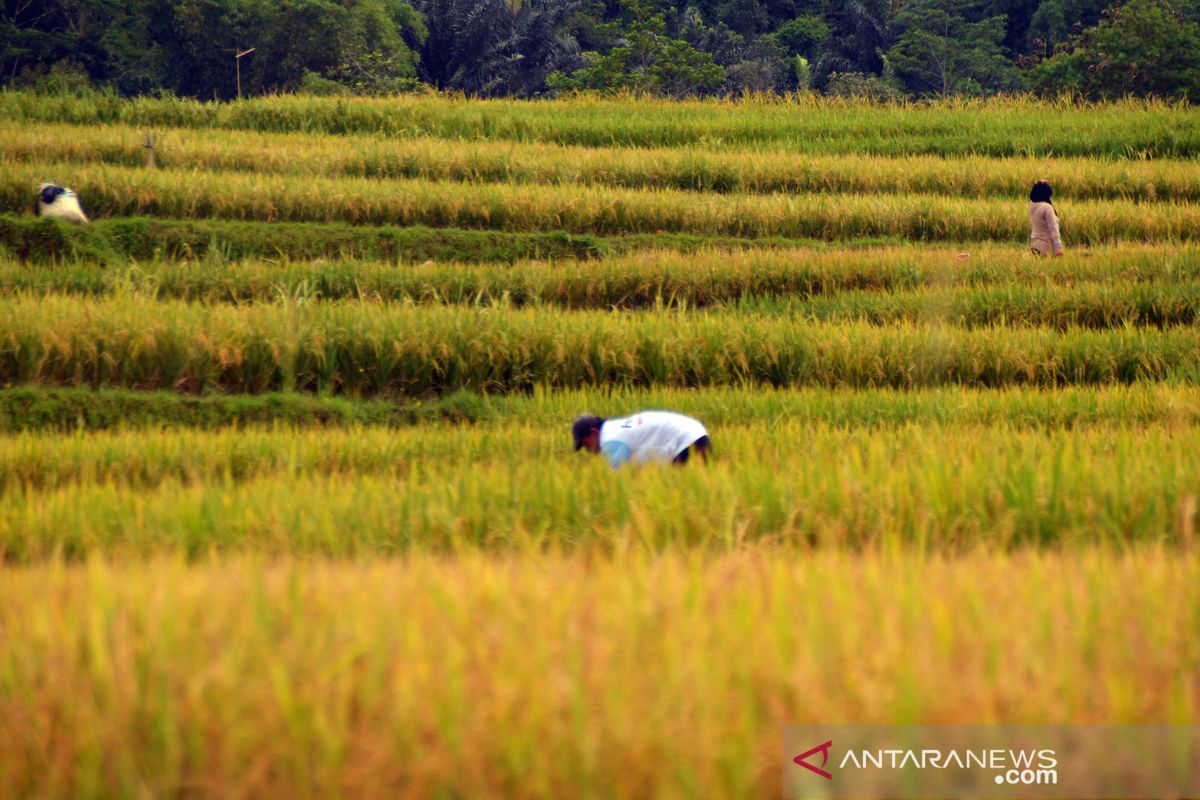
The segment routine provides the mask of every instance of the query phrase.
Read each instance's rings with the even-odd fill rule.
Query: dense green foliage
[[[915,0],[900,10],[895,19],[896,26],[901,31],[889,53],[889,62],[905,85],[922,94],[942,97],[1010,89],[1018,86],[1019,80],[1002,47],[1006,18],[1003,14],[982,18],[977,0]]]
[[[1131,0],[1126,4],[1112,8],[1098,26],[1087,31],[1033,71],[1033,85],[1046,90],[1064,90],[1090,97],[1108,98],[1132,95],[1200,99],[1200,24],[1181,15],[1173,5],[1163,0]]]
[[[1200,12],[1195,0],[1028,0],[918,0],[902,4],[865,0],[424,0],[89,0],[46,4],[7,0],[0,15],[0,81],[50,91],[83,91],[100,84],[125,94],[165,92],[208,99],[298,90],[323,94],[387,94],[433,88],[481,96],[533,97],[573,90],[632,90],[676,97],[751,92],[818,91],[883,98],[986,94],[1030,87],[1046,93],[1072,93],[1095,98],[1127,95],[1199,98]]]

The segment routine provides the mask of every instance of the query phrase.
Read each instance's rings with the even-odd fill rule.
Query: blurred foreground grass
[[[1119,553],[1096,547],[1072,552],[968,553],[960,557],[832,553],[796,556],[749,550],[717,556],[627,553],[622,559],[466,553],[450,560],[427,555],[388,561],[235,558],[188,565],[181,560],[55,562],[7,570],[0,584],[0,796],[553,797],[778,796],[781,725],[851,719],[863,723],[1200,722],[1200,558],[1177,549],[1138,548]]]

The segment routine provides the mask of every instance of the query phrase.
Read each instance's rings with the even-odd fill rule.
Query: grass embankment
[[[617,251],[649,246],[691,248],[712,244],[699,237],[656,237],[652,243],[633,237],[621,239],[572,235],[562,232],[522,233],[388,226],[358,226],[342,223],[321,224],[303,223],[283,224],[207,219],[181,220],[133,218],[96,220],[85,226],[6,214],[0,216],[0,251],[10,259],[36,264],[91,263],[122,264],[134,259],[207,259],[207,268],[224,267],[232,258],[309,259],[326,258],[421,262],[425,260],[491,262],[509,262],[532,258],[591,258],[611,249]]]
[[[551,144],[300,134],[263,134],[243,131],[169,129],[158,133],[155,156],[160,168],[334,177],[567,185],[627,188],[661,188],[728,193],[948,194],[953,196],[1023,198],[1036,176],[1048,180],[1068,203],[1088,199],[1111,199],[1197,201],[1200,197],[1200,163],[1183,160],[1101,160],[1093,158],[1012,158],[917,156],[887,157],[846,154],[831,155],[796,152],[793,148],[730,150],[695,147],[649,149],[568,147]],[[145,162],[145,130],[124,126],[26,125],[0,121],[0,158],[9,163],[36,163],[49,176],[72,177],[79,166],[90,162],[140,168]]]
[[[1025,243],[1030,228],[1023,200],[912,194],[839,195],[747,194],[710,195],[678,190],[642,190],[595,187],[438,182],[419,179],[388,181],[247,173],[213,173],[89,164],[72,168],[72,187],[86,199],[86,210],[99,217],[144,215],[187,219],[214,218],[258,221],[414,225],[523,232],[552,231],[604,235],[671,233],[710,236],[808,238],[826,240],[892,236],[913,240],[950,241],[999,240]],[[1200,234],[1200,205],[1168,202],[1142,204],[1127,200],[1093,200],[1074,203],[1063,213],[1064,227],[1073,243],[1190,241]],[[30,207],[30,188],[45,179],[49,164],[12,164],[0,178],[0,211],[16,214]]]
[[[1116,555],[1097,550],[942,558],[826,555],[780,560],[747,552],[705,559],[679,554],[616,560],[475,555],[360,562],[236,559],[185,566],[173,560],[9,569],[0,585],[0,731],[0,794],[73,796],[204,794],[227,796],[671,796],[758,797],[778,795],[781,783],[780,726],[825,721],[960,723],[1195,723],[1200,715],[1197,694],[1200,561],[1172,550],[1147,549]]]
[[[742,251],[825,246],[822,242],[774,237],[754,239],[679,234],[638,234],[619,236],[574,235],[560,230],[542,233],[407,226],[364,226],[341,223],[279,223],[210,219],[153,219],[133,217],[95,220],[84,226],[12,214],[0,214],[0,257],[28,264],[54,265],[86,263],[127,264],[132,260],[207,260],[207,266],[225,268],[232,260],[253,258],[276,261],[333,259],[421,263],[428,261],[439,262],[511,263],[530,259],[586,259],[652,250],[687,253],[722,248]],[[889,243],[887,236],[838,242],[840,249],[857,250]]]
[[[1085,106],[1010,99],[917,105],[881,106],[863,102],[801,98],[794,102],[726,101],[679,102],[646,99],[474,100],[422,96],[379,99],[275,96],[230,103],[210,103],[178,98],[50,97],[7,91],[0,93],[0,117],[31,122],[201,128],[318,134],[379,134],[391,137],[540,142],[585,146],[652,147],[698,145],[711,149],[771,144],[797,152],[891,155],[1076,156],[1111,158],[1193,158],[1200,154],[1200,130],[1195,109],[1177,104],[1131,101]]]
[[[344,398],[296,394],[218,395],[193,396],[163,391],[158,392],[22,386],[0,390],[0,432],[51,430],[63,432],[119,428],[172,427],[208,429],[263,424],[305,427],[371,426],[404,426],[437,421],[476,422],[493,417],[493,410],[485,398],[469,393],[452,394],[446,397],[399,401],[361,399],[353,402]]]
[[[942,389],[914,390],[846,390],[715,387],[708,389],[624,389],[612,386],[549,392],[538,389],[528,395],[483,395],[465,390],[441,397],[405,399],[356,399],[302,395],[182,395],[178,392],[74,389],[34,386],[0,389],[0,431],[98,431],[160,427],[210,429],[254,425],[312,427],[386,426],[399,427],[435,422],[478,423],[520,423],[548,427],[559,425],[588,409],[615,416],[633,409],[668,408],[726,425],[790,422],[869,429],[917,423],[943,425],[998,425],[1037,428],[1072,428],[1077,426],[1196,422],[1200,416],[1200,391],[1192,386],[1132,385],[1045,390],[1020,387],[998,390]]]
[[[995,425],[1028,428],[1069,428],[1092,425],[1145,424],[1192,424],[1200,419],[1200,389],[1190,385],[1136,384],[1123,386],[1052,389],[1012,388],[1003,389],[847,390],[716,387],[701,389],[594,387],[578,390],[534,391],[529,394],[480,394],[462,391],[440,397],[382,400],[290,394],[230,395],[187,395],[174,392],[23,386],[0,390],[0,431],[85,431],[150,428],[192,428],[206,430],[237,426],[272,425],[321,428],[361,426],[399,427],[438,422],[470,424],[524,424],[554,428],[586,409],[613,416],[637,409],[669,408],[727,425],[796,423],[871,429],[908,424]]]

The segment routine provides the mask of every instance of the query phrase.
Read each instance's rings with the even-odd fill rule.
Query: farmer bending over
[[[640,464],[652,461],[687,464],[690,451],[694,450],[705,463],[711,450],[711,443],[703,424],[692,418],[676,413],[664,411],[645,411],[625,418],[605,419],[589,414],[582,415],[575,420],[572,428],[576,452],[585,448],[590,452],[603,454],[614,468],[630,461]]]

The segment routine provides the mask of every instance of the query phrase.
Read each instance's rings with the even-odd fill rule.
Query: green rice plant
[[[826,322],[865,321],[881,326],[902,322],[943,323],[969,328],[1002,325],[1043,327],[1057,329],[1192,325],[1200,315],[1200,282],[1165,286],[1152,284],[1111,283],[1064,287],[1015,285],[965,289],[921,289],[887,293],[855,291],[822,297],[744,297],[735,302],[718,306],[708,313],[734,319],[743,314],[784,314],[795,320],[810,320]]]
[[[952,326],[902,323],[885,329],[865,323],[806,323],[774,315],[742,315],[732,325],[725,315],[695,315],[677,311],[646,312],[635,316],[538,308],[387,307],[370,303],[313,303],[298,311],[277,305],[207,306],[151,300],[135,295],[103,300],[51,296],[0,300],[0,382],[259,393],[282,390],[289,381],[297,390],[362,396],[443,393],[464,389],[487,393],[585,385],[662,386],[744,385],[851,387],[899,387],[1105,384],[1195,378],[1200,361],[1200,330],[1190,326],[1165,329],[1064,330],[996,328],[966,330]]]
[[[397,429],[351,425],[339,429],[248,426],[238,430],[188,430],[128,429],[83,436],[48,433],[19,433],[3,437],[4,451],[0,456],[0,490],[45,489],[80,483],[117,483],[137,488],[154,487],[175,479],[189,485],[228,481],[241,482],[264,476],[383,475],[437,472],[469,464],[490,465],[589,459],[572,453],[568,428],[574,413],[533,423],[508,420],[472,427],[426,420],[426,424]],[[1185,397],[1191,401],[1190,412],[1166,413],[1138,427],[1099,417],[1063,429],[1030,427],[1019,419],[980,425],[976,414],[955,422],[901,423],[887,426],[830,424],[786,413],[767,420],[757,408],[749,421],[739,423],[714,409],[707,416],[714,437],[722,440],[721,459],[742,470],[763,462],[782,466],[796,458],[794,442],[804,440],[810,453],[830,453],[825,465],[838,461],[834,453],[841,446],[867,450],[886,439],[887,461],[897,461],[911,448],[915,460],[925,441],[945,437],[949,454],[955,441],[968,448],[970,437],[1001,437],[993,463],[1002,463],[1015,443],[1047,453],[1056,449],[1115,448],[1125,434],[1145,436],[1146,450],[1162,454],[1188,445],[1196,434],[1196,390],[1168,393],[1165,398]],[[857,399],[885,407],[873,392]],[[951,395],[961,399],[971,395],[960,391]],[[1186,474],[1186,464],[1175,464],[1181,474]]]
[[[1011,283],[997,285],[940,287],[920,286],[923,277],[949,282],[971,280],[955,270],[882,269],[871,275],[872,257],[859,260],[863,270],[837,274],[828,267],[852,262],[800,257],[797,264],[782,254],[729,255],[734,264],[777,268],[771,272],[753,276],[762,291],[755,291],[744,270],[733,270],[727,262],[716,276],[695,269],[672,276],[670,269],[686,260],[677,256],[582,264],[528,264],[506,268],[435,264],[412,269],[344,262],[326,265],[254,263],[223,266],[219,271],[204,262],[160,263],[121,271],[85,265],[36,269],[0,263],[0,294],[59,293],[108,296],[137,291],[155,297],[219,302],[273,302],[279,295],[302,287],[311,297],[416,303],[585,308],[699,308],[714,316],[785,315],[795,321],[865,321],[879,326],[904,321],[976,327],[1000,325],[1070,328],[1189,325],[1196,321],[1200,280],[1171,282],[1092,281],[1072,285]],[[855,290],[854,285],[872,277],[917,283],[918,288]],[[1019,254],[998,260],[1016,263],[1033,259]],[[846,290],[836,288],[837,278],[845,278]],[[664,273],[649,272],[650,265],[664,267]],[[945,264],[958,264],[945,255]]]
[[[457,393],[434,399],[416,399],[403,402],[374,399],[352,401],[342,398],[285,393],[192,396],[163,391],[151,392],[22,386],[0,389],[0,432],[51,430],[65,432],[146,427],[211,429],[259,424],[331,427],[362,425],[385,426],[407,426],[441,420],[475,423],[490,419],[495,411],[485,399],[472,393]]]
[[[27,563],[58,557],[182,555],[192,558],[231,552],[359,558],[413,552],[528,552],[725,551],[757,546],[788,549],[914,549],[931,554],[990,548],[1126,546],[1137,543],[1187,547],[1197,512],[1194,476],[1200,466],[1200,428],[1190,423],[1046,430],[1004,425],[903,426],[882,432],[788,422],[710,428],[715,454],[708,465],[632,467],[615,472],[600,458],[572,451],[567,418],[555,426],[424,426],[408,429],[129,432],[72,437],[25,434],[6,437],[1,472],[0,561]]]
[[[216,257],[223,261],[250,258],[297,260],[330,258],[422,263],[429,260],[504,263],[530,258],[589,259],[608,252],[619,253],[650,249],[672,249],[684,252],[713,247],[746,248],[786,243],[694,236],[685,234],[600,237],[559,232],[525,233],[448,228],[432,229],[416,226],[358,226],[345,224],[271,223],[207,219],[186,220],[127,218],[93,220],[87,227],[43,219],[0,214],[0,258],[14,258],[25,264],[83,263],[126,264],[132,260],[166,259],[192,261]],[[857,246],[872,246],[879,241],[851,243]],[[810,243],[790,241],[785,244],[792,247]]]
[[[382,400],[288,394],[194,396],[165,391],[19,386],[0,390],[0,432],[163,429],[216,429],[254,425],[279,425],[321,429],[360,426],[407,427],[443,421],[459,424],[525,423],[543,427],[560,426],[586,408],[617,416],[631,409],[670,408],[723,425],[793,422],[880,429],[913,423],[955,425],[1001,424],[1019,427],[1070,428],[1100,424],[1193,424],[1200,415],[1200,389],[1192,385],[1137,384],[1102,387],[969,389],[869,390],[777,389],[770,387],[711,387],[699,389],[604,387],[548,391],[537,387],[531,394],[485,395],[464,391],[433,399]]]
[[[91,165],[74,168],[72,182],[90,212],[99,216],[149,215],[182,218],[218,218],[267,221],[446,226],[511,231],[566,231],[574,234],[681,233],[717,236],[837,239],[882,236],[941,241],[1002,240],[1025,243],[1029,227],[1025,202],[910,194],[842,197],[828,194],[710,195],[672,190],[625,190],[580,187],[453,183],[418,180],[381,181],[243,173],[201,173],[164,169],[151,172],[126,167]],[[1069,244],[1123,241],[1191,241],[1200,231],[1200,206],[1186,203],[1142,203],[1096,200],[1060,208]],[[0,179],[0,211],[18,212],[29,205],[30,188],[47,178],[48,164],[9,164]]]
[[[881,106],[866,102],[827,101],[803,95],[783,102],[750,100],[667,101],[639,98],[604,99],[573,97],[555,101],[469,100],[459,97],[334,98],[274,96],[233,103],[210,103],[178,98],[50,97],[6,90],[0,94],[0,117],[28,122],[131,125],[141,128],[207,128],[316,134],[374,134],[392,137],[549,142],[567,145],[637,147],[696,145],[714,149],[750,147],[767,144],[805,152],[891,155],[1078,156],[1118,158],[1192,158],[1200,154],[1200,133],[1195,110],[1185,105],[1134,101],[1086,106],[1018,99]]]
[[[1125,245],[1071,250],[1064,259],[1039,259],[1018,248],[983,243],[971,246],[968,258],[959,258],[960,248],[935,246],[719,248],[708,246],[690,252],[656,249],[585,260],[570,259],[508,263],[428,262],[410,265],[349,259],[301,261],[284,258],[227,261],[215,270],[204,252],[181,260],[149,260],[118,268],[82,261],[38,265],[0,257],[0,293],[63,293],[102,296],[126,290],[148,291],[160,299],[202,300],[211,303],[273,300],[276,287],[307,284],[315,294],[327,300],[368,298],[380,301],[479,305],[503,300],[514,305],[553,305],[571,309],[721,306],[764,299],[837,297],[847,292],[911,292],[942,289],[1079,288],[1080,292],[1098,291],[1098,285],[1123,283],[1122,291],[1176,293],[1200,280],[1200,253],[1194,245]]]
[[[555,427],[585,410],[608,416],[621,416],[637,409],[658,408],[675,409],[715,425],[762,425],[770,429],[782,423],[865,429],[885,429],[912,424],[949,425],[990,425],[1038,428],[1072,428],[1093,425],[1192,425],[1200,415],[1200,387],[1155,383],[1095,387],[1035,388],[1031,387],[831,390],[822,388],[718,387],[677,389],[666,387],[633,388],[605,386],[550,391],[539,387],[528,395],[492,395],[479,398],[484,410],[477,418],[491,421]]]
[[[697,417],[727,424],[790,421],[861,427],[884,427],[912,423],[965,424],[999,424],[1034,427],[1072,427],[1099,424],[1192,423],[1200,413],[1198,390],[1189,385],[1138,384],[1118,386],[1056,389],[1016,388],[1000,389],[846,390],[715,387],[700,389],[593,387],[579,390],[535,391],[527,395],[482,395],[465,391],[434,399],[378,400],[287,394],[192,396],[172,392],[23,386],[0,389],[0,432],[166,429],[191,428],[206,430],[259,424],[323,428],[358,426],[400,427],[447,420],[458,424],[485,424],[520,421],[542,426],[560,424],[585,409],[603,409],[614,414],[630,408],[674,408]]]
[[[165,130],[156,141],[156,159],[159,166],[182,169],[390,179],[413,178],[441,181],[500,182],[753,193],[937,193],[969,197],[985,196],[1024,197],[1035,178],[1049,179],[1061,198],[1195,201],[1200,198],[1200,164],[1194,161],[1012,158],[916,156],[884,157],[853,154],[823,155],[787,149],[736,151],[696,147],[675,148],[567,147],[552,144],[296,134],[181,130]],[[0,123],[0,157],[14,163],[44,163],[47,170],[70,176],[79,164],[98,163],[136,167],[145,163],[144,131],[127,126],[40,125],[34,129],[16,122]]]

